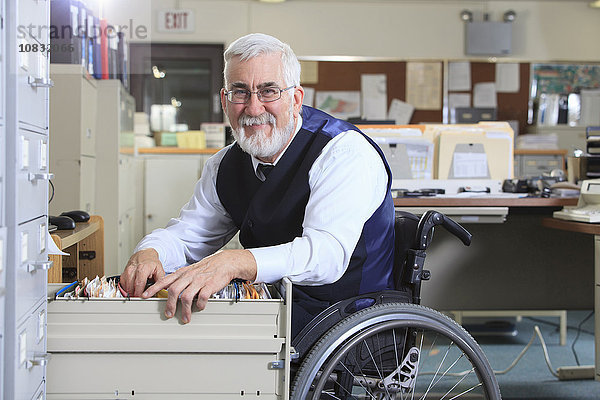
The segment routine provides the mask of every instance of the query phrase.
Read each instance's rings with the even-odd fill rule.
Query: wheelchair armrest
[[[340,301],[330,306],[319,314],[306,326],[302,330],[292,341],[292,345],[299,354],[300,361],[304,356],[325,333],[340,321],[359,310],[377,304],[394,302],[409,303],[412,301],[412,295],[408,289],[405,290],[387,290],[364,294]]]

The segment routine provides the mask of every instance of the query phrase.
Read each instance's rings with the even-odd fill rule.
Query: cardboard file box
[[[76,399],[229,399],[237,398],[287,399],[289,387],[291,284],[286,280],[284,287],[287,297],[267,300],[242,300],[238,301],[210,299],[205,310],[193,313],[191,322],[186,325],[180,323],[180,308],[173,319],[168,320],[163,316],[167,299],[92,299],[74,300],[50,298],[48,305],[47,347],[51,357],[47,367],[47,399],[65,400]],[[54,294],[62,285],[49,285]]]

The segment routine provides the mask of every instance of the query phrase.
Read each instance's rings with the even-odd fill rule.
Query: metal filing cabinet
[[[0,0],[0,400],[4,398],[3,394],[4,380],[4,357],[5,351],[4,346],[5,338],[5,319],[4,317],[5,313],[6,281],[5,277],[6,265],[6,247],[7,243],[4,212],[5,213],[5,163],[6,154],[5,133],[5,78],[4,23],[4,0]]]
[[[49,165],[48,101],[51,82],[48,75],[48,53],[42,50],[41,45],[49,43],[49,30],[36,28],[49,26],[49,0],[4,0],[3,18],[4,40],[0,54],[1,92],[0,147],[1,173],[0,194],[1,214],[0,239],[4,250],[0,258],[0,287],[5,295],[0,296],[1,316],[3,329],[2,374],[0,385],[0,398],[7,400],[45,400],[46,374],[46,302],[47,270],[51,265],[48,261],[47,250],[47,221],[48,181],[51,177]],[[24,34],[22,27],[30,27],[32,35]]]
[[[166,321],[164,314],[167,299],[155,298],[144,300],[139,298],[125,299],[55,299],[50,295],[48,305],[48,352],[52,355],[48,363],[47,395],[49,400],[114,399],[207,399],[254,398],[276,400],[288,400],[289,383],[291,300],[291,283],[284,278],[284,295],[271,299],[233,301],[225,299],[210,299],[204,311],[193,313],[190,324],[180,324],[180,304],[174,318]],[[65,285],[49,284],[49,295]]]

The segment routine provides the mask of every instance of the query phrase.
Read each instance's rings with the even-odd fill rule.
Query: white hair
[[[272,36],[260,33],[252,33],[239,38],[229,45],[227,49],[224,53],[225,68],[224,69],[224,79],[226,87],[227,85],[227,73],[228,63],[233,57],[238,56],[243,61],[262,55],[278,53],[281,53],[282,67],[283,78],[286,86],[300,86],[300,75],[301,69],[300,64],[295,54],[289,45]]]

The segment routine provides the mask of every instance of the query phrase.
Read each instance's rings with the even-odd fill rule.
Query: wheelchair
[[[395,223],[394,289],[359,296],[336,303],[321,313],[294,338],[292,344],[298,356],[294,362],[290,398],[294,400],[351,399],[389,400],[396,399],[453,399],[460,398],[493,400],[501,399],[498,383],[485,355],[474,339],[457,323],[441,313],[420,305],[421,282],[430,278],[430,272],[423,269],[427,248],[432,239],[434,227],[440,225],[456,236],[467,246],[471,243],[471,235],[464,228],[446,216],[436,211],[427,211],[420,219],[410,213],[397,211]]]

